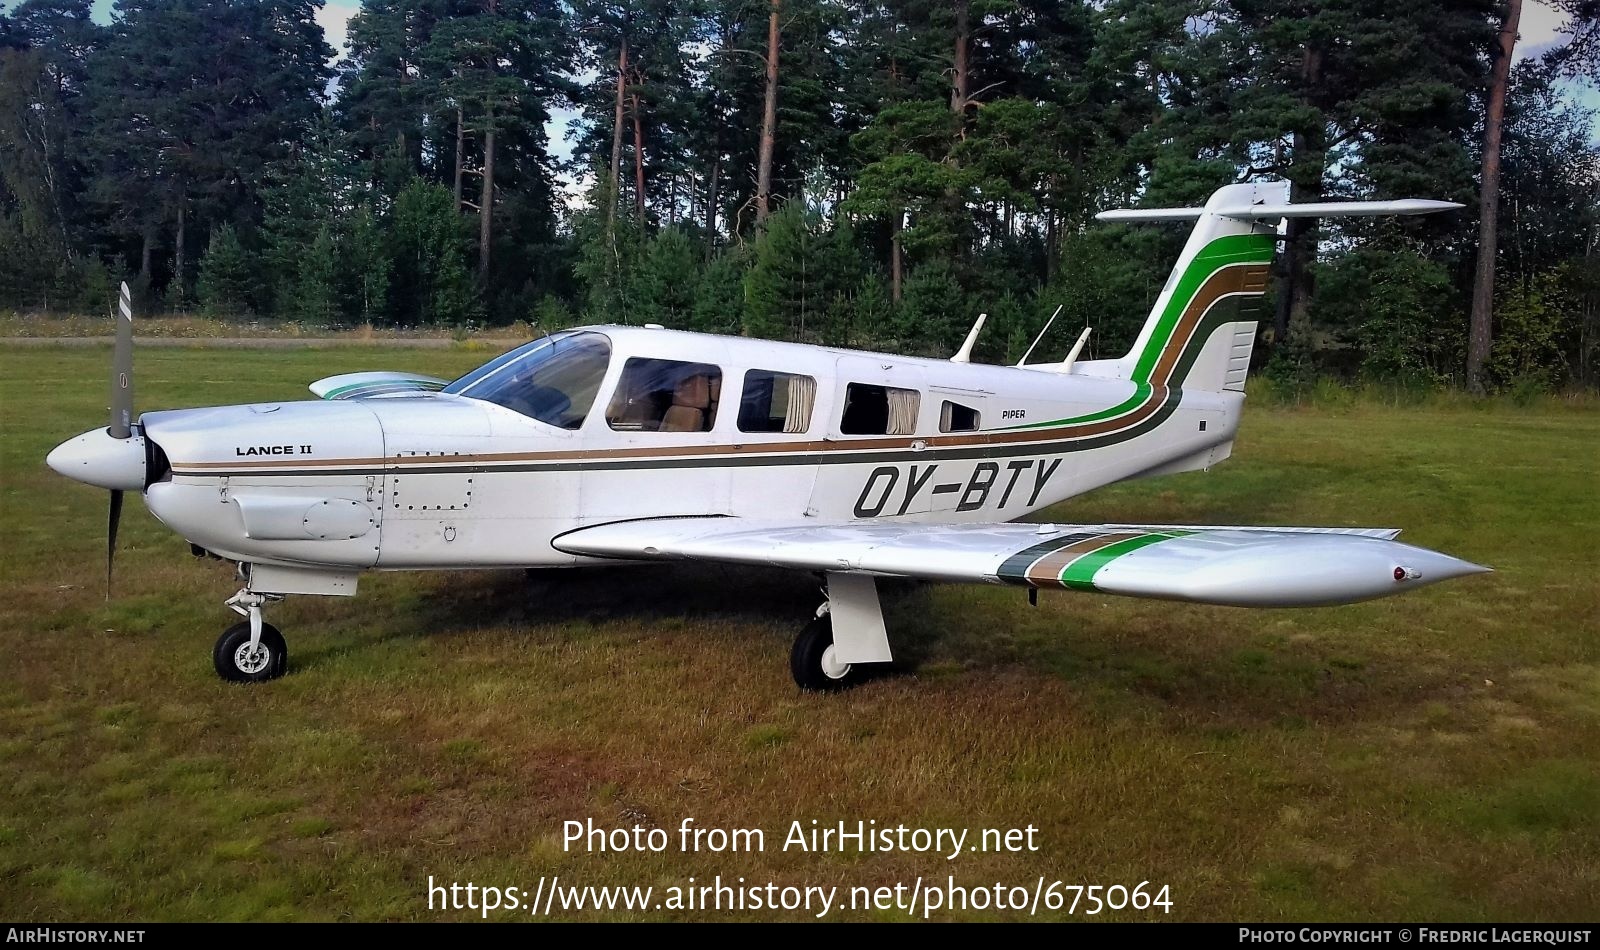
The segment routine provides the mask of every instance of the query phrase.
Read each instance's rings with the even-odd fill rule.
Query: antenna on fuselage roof
[[[542,336],[536,337],[539,339],[550,339],[552,335],[549,330],[544,328],[539,317],[535,315],[532,320],[532,328],[537,335],[542,332]]]
[[[956,363],[969,363],[971,359],[971,354],[977,338],[986,321],[987,313],[980,313],[957,353],[949,361]]]
[[[1029,357],[1051,327],[1054,321],[1060,314],[1064,305],[1058,305],[1047,322],[1030,345],[1022,358],[1016,365],[1019,368],[1026,366]]]
[[[1064,360],[1060,363],[1050,368],[1055,372],[1063,374],[1071,373],[1074,365],[1085,345],[1092,331],[1092,326],[1086,326]]]

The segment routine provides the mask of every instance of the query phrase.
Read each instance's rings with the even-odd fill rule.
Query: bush
[[[1489,375],[1496,388],[1515,394],[1521,392],[1543,393],[1551,391],[1561,384],[1568,371],[1563,354],[1580,318],[1579,308],[1571,292],[1568,269],[1561,267],[1532,277],[1503,289],[1495,304],[1493,342],[1488,362]]]
[[[1359,371],[1366,379],[1432,387],[1448,379],[1462,360],[1465,321],[1453,280],[1444,265],[1406,247],[1375,242],[1340,257],[1318,269],[1318,283],[1311,310],[1312,323],[1331,330],[1340,344],[1355,346],[1360,354]],[[1320,353],[1309,357],[1314,365],[1328,362]],[[1291,327],[1291,341],[1299,334]]]

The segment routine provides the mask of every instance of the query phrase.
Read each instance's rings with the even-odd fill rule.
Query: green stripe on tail
[[[1162,352],[1166,349],[1183,314],[1201,287],[1210,276],[1222,267],[1233,264],[1271,263],[1275,246],[1273,235],[1252,233],[1220,237],[1205,246],[1184,271],[1142,352],[1131,374],[1131,379],[1137,383],[1150,383],[1154,368]]]

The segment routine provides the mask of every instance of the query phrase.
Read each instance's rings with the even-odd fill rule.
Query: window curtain
[[[802,433],[808,429],[815,400],[817,385],[815,379],[807,376],[792,375],[787,377],[788,386],[786,414],[783,433]]]
[[[908,435],[914,433],[919,409],[920,395],[917,391],[893,388],[888,388],[887,393],[889,413],[887,435]]]

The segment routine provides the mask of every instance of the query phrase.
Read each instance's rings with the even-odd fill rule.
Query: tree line
[[[1016,361],[1046,317],[1059,307],[1057,350],[1087,324],[1102,355],[1130,343],[1185,237],[1180,228],[1098,225],[1092,214],[1111,206],[1195,204],[1227,182],[1287,178],[1296,201],[1420,196],[1464,202],[1464,212],[1417,219],[1292,222],[1277,263],[1260,353],[1274,374],[1298,381],[1326,374],[1487,388],[1594,385],[1600,371],[1600,159],[1594,115],[1560,94],[1562,82],[1600,82],[1600,0],[1559,0],[1566,40],[1540,59],[1517,59],[1518,0],[362,0],[339,59],[316,23],[317,0],[117,0],[108,23],[93,20],[89,0],[22,0],[0,19],[0,305],[23,312],[103,310],[118,279],[132,279],[145,308],[335,323],[461,326],[527,320],[543,331],[582,322],[629,322],[933,354],[950,353],[978,312],[990,314],[979,357]],[[574,115],[570,159],[548,139],[552,115]]]

